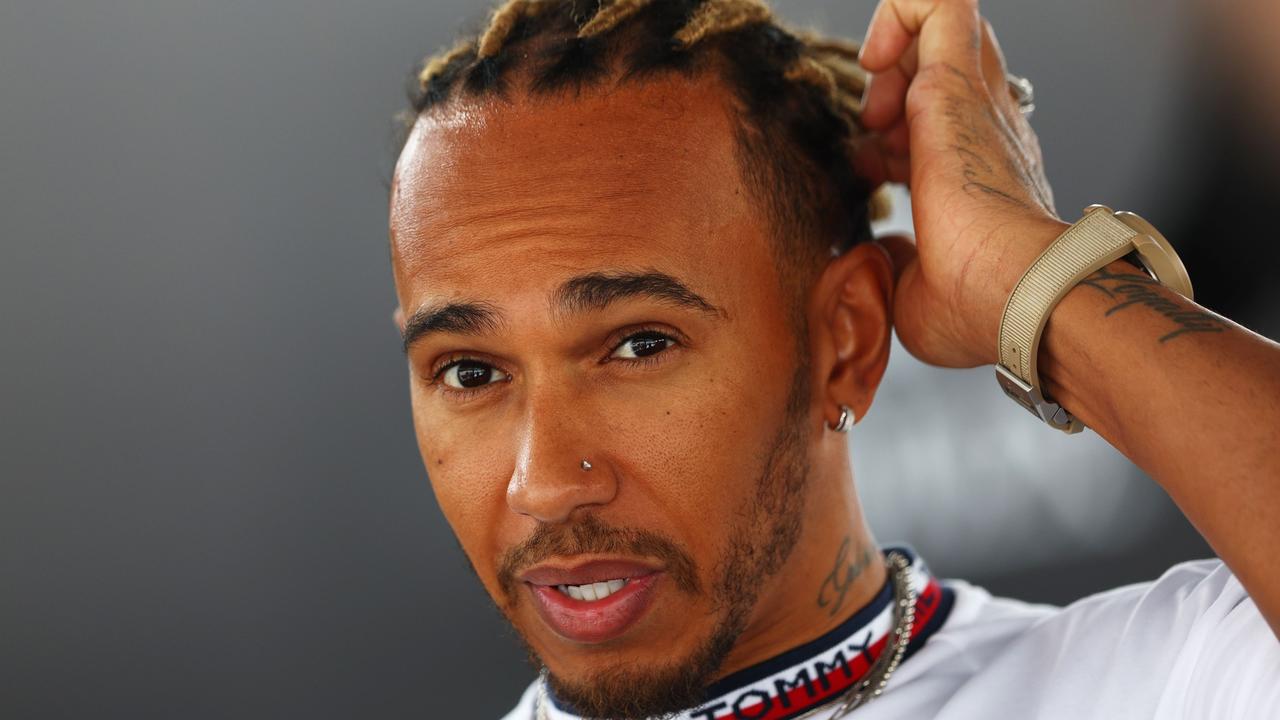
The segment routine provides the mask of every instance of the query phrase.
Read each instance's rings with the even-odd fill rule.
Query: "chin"
[[[549,667],[548,678],[551,691],[558,704],[572,708],[574,712],[585,717],[604,718],[647,718],[677,712],[699,704],[714,668],[705,669],[705,659],[695,652],[683,657],[671,657],[669,652],[665,661],[641,661],[637,659],[611,659],[603,662],[583,663],[580,669],[562,672]]]
[[[551,692],[557,703],[584,717],[607,718],[647,718],[686,710],[703,702],[706,687],[714,680],[741,632],[742,618],[733,613],[718,618],[706,613],[688,611],[675,614],[681,618],[702,617],[709,621],[706,628],[686,628],[655,622],[609,642],[593,644],[570,643],[550,632],[534,618],[541,654],[535,650],[526,632],[523,636],[535,666],[546,668]]]

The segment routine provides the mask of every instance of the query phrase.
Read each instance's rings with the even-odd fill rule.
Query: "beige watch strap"
[[[1051,426],[1070,434],[1081,431],[1084,426],[1064,409],[1046,398],[1041,390],[1037,368],[1037,355],[1042,334],[1052,311],[1066,294],[1089,275],[1132,252],[1139,233],[1104,206],[1091,206],[1083,218],[1066,231],[1041,254],[1016,285],[1006,304],[999,328],[999,362],[996,367],[997,380],[1007,395]]]
[[[1039,343],[1051,311],[1071,289],[1091,274],[1135,250],[1133,239],[1138,233],[1119,219],[1106,207],[1096,207],[1063,234],[1043,252],[1014,288],[1006,304],[1000,325],[999,340],[999,363],[1029,385],[1039,386],[1036,361]]]
[[[1178,255],[1159,231],[1139,216],[1126,212],[1115,213],[1105,206],[1095,205],[1086,209],[1084,217],[1065,232],[1041,254],[1016,285],[1007,301],[999,328],[997,380],[1007,395],[1051,426],[1068,433],[1080,432],[1084,425],[1063,408],[1045,397],[1041,389],[1037,367],[1038,348],[1051,312],[1067,293],[1091,274],[1134,251],[1136,262],[1155,280],[1188,299],[1194,298],[1191,282]]]

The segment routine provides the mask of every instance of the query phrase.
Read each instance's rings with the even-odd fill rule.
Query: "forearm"
[[[1119,261],[1072,290],[1052,313],[1041,347],[1039,371],[1049,395],[1132,460],[1163,487],[1243,583],[1274,630],[1280,635],[1280,420],[1280,346],[1222,318],[1152,282],[1133,266]]]
[[[1058,219],[1027,110],[1010,92],[1006,66],[989,27],[981,22],[974,0],[947,2],[884,1],[876,12],[859,60],[873,76],[861,119],[865,127],[880,134],[881,153],[862,163],[877,177],[910,182],[916,243],[890,238],[885,243],[898,268],[894,324],[904,345],[916,356],[935,365],[966,367],[997,361],[998,326],[1011,291],[1036,258],[1069,226]],[[1119,262],[1109,270],[1123,277],[1098,276],[1071,290],[1052,313],[1042,341],[1038,373],[1049,395],[1133,460],[1165,488],[1246,587],[1274,630],[1280,627],[1280,347],[1171,293]],[[902,157],[898,140],[906,136],[909,157]]]

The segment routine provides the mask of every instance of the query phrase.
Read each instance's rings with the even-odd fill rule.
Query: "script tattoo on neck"
[[[1174,322],[1177,328],[1158,339],[1161,344],[1187,333],[1221,333],[1227,328],[1224,321],[1200,309],[1189,309],[1173,301],[1159,291],[1162,287],[1159,282],[1144,274],[1138,273],[1116,273],[1104,267],[1080,283],[1103,293],[1117,302],[1104,315],[1108,317],[1124,309],[1137,306],[1145,306]]]
[[[829,608],[829,615],[834,616],[839,612],[854,582],[871,563],[872,553],[866,547],[860,547],[856,558],[850,559],[851,545],[851,538],[846,536],[840,546],[835,558],[834,566],[830,574],[825,578],[818,595],[817,604],[819,608]]]

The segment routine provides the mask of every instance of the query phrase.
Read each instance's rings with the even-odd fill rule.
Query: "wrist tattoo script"
[[[1186,308],[1157,291],[1162,287],[1159,282],[1146,275],[1135,273],[1114,273],[1104,267],[1080,283],[1092,287],[1118,302],[1105,313],[1106,318],[1124,309],[1143,305],[1177,324],[1177,328],[1158,339],[1161,344],[1187,333],[1218,333],[1226,331],[1226,323],[1203,310]]]
[[[825,578],[818,595],[817,604],[820,608],[829,608],[829,615],[834,616],[839,612],[855,580],[871,564],[872,554],[868,549],[862,548],[857,558],[850,562],[849,556],[851,541],[850,537],[846,536],[837,552],[832,572]]]

